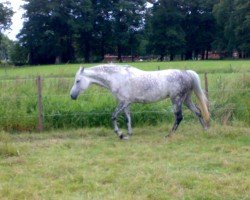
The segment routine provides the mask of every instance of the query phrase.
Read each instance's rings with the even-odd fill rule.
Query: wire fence
[[[62,100],[70,101],[69,90],[71,84],[65,83],[66,87],[64,89],[63,94],[59,92],[59,94],[55,92],[54,94],[50,94],[51,85],[47,85],[47,90],[44,92],[42,88],[46,86],[45,80],[55,80],[53,79],[72,81],[74,77],[70,76],[53,76],[41,77],[39,76],[35,78],[33,77],[21,77],[1,78],[0,81],[1,94],[0,95],[0,101],[4,102],[5,101],[20,101],[29,100],[36,105],[35,112],[24,114],[19,115],[18,112],[14,115],[15,119],[37,119],[37,126],[39,131],[44,131],[44,119],[49,118],[66,116],[70,117],[74,116],[111,116],[113,110],[112,109],[108,109],[104,111],[78,111],[73,113],[70,111],[66,112],[59,109],[52,112],[46,112],[46,103],[55,98]],[[133,110],[132,115],[133,116],[144,114],[149,114],[166,115],[169,113],[173,113],[173,109],[171,105],[165,101],[162,101],[157,103],[160,107],[158,105],[157,109],[141,110]],[[240,93],[245,92],[249,92],[250,88],[236,88],[230,89],[221,87],[216,89],[209,89],[208,85],[208,81],[206,73],[204,75],[205,91],[208,96],[218,95],[223,96],[223,93],[238,92]],[[109,95],[112,99],[112,96],[110,92],[106,90],[99,90],[97,91],[92,91],[88,93],[85,93],[83,99],[97,96],[101,98],[101,97]],[[16,93],[18,94],[13,95],[19,88],[26,85],[26,84],[31,85],[32,89],[30,92]],[[225,105],[218,105],[210,99],[210,104],[209,106],[210,110],[218,110],[222,109],[226,107]],[[232,106],[228,106],[230,111],[239,110],[244,110],[249,109],[248,106],[241,105],[236,107]],[[7,90],[5,86],[10,83],[14,83],[15,89],[16,90],[10,91],[7,86]],[[11,120],[13,116],[4,115],[0,116],[0,120]],[[18,110],[18,107],[14,107],[8,109]],[[115,109],[115,105],[111,106]],[[9,88],[14,89],[10,86]]]

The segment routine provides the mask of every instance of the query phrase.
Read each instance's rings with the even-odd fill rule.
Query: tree
[[[72,13],[73,19],[72,23],[74,28],[74,35],[75,35],[77,51],[80,57],[83,55],[85,62],[90,62],[90,59],[93,42],[93,28],[95,17],[94,19],[94,14],[93,5],[91,0],[80,0],[76,1],[72,1]]]
[[[4,30],[9,29],[12,22],[11,21],[11,17],[12,17],[14,13],[12,9],[9,7],[10,3],[8,1],[4,3],[0,3],[0,31],[1,33],[3,29]]]
[[[211,50],[211,43],[213,42],[215,35],[215,20],[212,14],[212,10],[213,6],[216,2],[216,0],[209,0],[205,1],[201,0],[191,0],[187,1],[183,1],[182,6],[182,10],[185,17],[182,23],[183,28],[185,33],[186,45],[185,55],[185,59],[197,58],[200,53],[204,60],[205,54],[204,56],[205,51]]]
[[[109,53],[111,54],[115,53],[115,50],[113,36],[111,19],[110,19],[113,7],[113,2],[108,0],[104,0],[100,1],[98,0],[94,0],[93,3],[94,14],[95,18],[93,28],[95,30],[93,33],[93,37],[94,41],[93,45],[94,53],[98,56],[100,56],[100,60],[104,59],[105,54]]]
[[[235,41],[237,46],[237,50],[241,53],[239,54],[241,58],[245,58],[250,56],[250,2],[247,0],[236,0],[235,3],[235,7],[236,7],[234,15],[235,23],[236,24],[235,29]]]
[[[109,1],[111,2],[113,7],[111,11],[110,9],[109,15],[109,19],[111,23],[111,29],[113,40],[113,45],[116,46],[117,53],[119,62],[123,60],[121,56],[127,52],[130,52],[126,54],[131,54],[131,51],[133,54],[133,48],[134,48],[131,44],[137,42],[136,38],[138,37],[136,35],[140,32],[143,27],[143,21],[145,13],[145,5],[146,1],[142,0],[136,0],[138,1],[130,0],[112,0],[114,1]],[[130,43],[130,47],[128,44]]]
[[[246,57],[250,55],[250,34],[249,36],[250,28],[250,12],[249,14],[250,6],[250,2],[246,0],[223,0],[214,6],[213,13],[216,19],[218,30],[216,39],[214,43],[215,48],[226,53],[227,56],[231,56],[233,51],[236,50],[240,52],[240,57]]]
[[[234,22],[232,13],[233,13],[235,9],[233,0],[222,0],[217,4],[215,5],[213,9],[213,13],[215,17],[217,23],[217,27],[216,36],[214,43],[214,48],[221,52],[225,52],[229,55],[231,55],[236,46],[235,42],[234,25],[235,27]]]
[[[0,50],[0,62],[1,60],[8,61],[9,61],[10,58],[9,53],[11,52],[9,52],[13,42],[6,36],[1,34],[0,35],[1,35]]]
[[[161,0],[154,4],[152,12],[152,16],[149,18],[147,30],[149,31],[149,47],[154,54],[160,55],[160,60],[164,60],[163,59],[165,55],[170,55],[170,60],[173,60],[176,54],[180,54],[184,51],[185,39],[185,34],[181,26],[181,24],[183,17],[179,3],[179,1],[175,0]]]
[[[9,60],[9,50],[11,45],[11,41],[7,37],[2,34],[2,31],[5,30],[9,29],[11,25],[12,24],[11,19],[14,13],[12,9],[10,8],[10,4],[8,1],[4,3],[0,3],[0,60],[5,60],[5,61]]]
[[[9,51],[9,55],[11,63],[13,63],[15,65],[20,66],[26,64],[27,64],[28,59],[27,58],[27,54],[28,56],[27,50],[22,46],[21,45],[18,41],[14,41],[10,47]]]
[[[145,14],[145,5],[146,1],[142,0],[137,1],[127,0],[126,1],[116,0],[109,1],[107,0],[101,1],[94,1],[94,8],[96,17],[94,26],[95,32],[94,31],[95,44],[95,48],[100,52],[96,51],[101,55],[102,59],[106,53],[117,54],[118,56],[118,60],[122,61],[122,55],[126,55],[131,54],[133,60],[133,56],[137,53],[139,38],[140,33],[143,28],[143,18]]]
[[[26,11],[24,16],[26,20],[25,19],[24,25],[18,37],[20,39],[21,45],[28,49],[29,55],[29,63],[32,64],[58,63],[72,61],[74,58],[74,50],[72,44],[72,40],[71,7],[71,1],[67,0],[25,0],[26,4],[23,6]]]

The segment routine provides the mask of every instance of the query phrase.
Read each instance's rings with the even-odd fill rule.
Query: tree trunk
[[[198,50],[195,50],[194,55],[194,59],[197,60],[198,60],[198,54],[199,54]]]
[[[189,60],[192,59],[192,51],[187,51],[185,55],[185,60]]]
[[[172,53],[170,53],[170,61],[173,61],[174,59],[174,54]]]
[[[164,55],[160,55],[160,61],[163,61],[164,59]]]
[[[204,60],[205,58],[205,52],[206,51],[202,50],[201,55],[201,59]]]
[[[238,51],[239,53],[239,57],[238,55],[239,59],[243,58],[242,51]]]
[[[184,59],[184,54],[182,52],[181,57],[182,62]]]
[[[131,61],[134,62],[134,58],[132,46],[131,48]]]
[[[206,50],[206,60],[208,60],[208,50]]]
[[[60,64],[61,62],[61,56],[59,55],[57,55],[55,59],[55,64]]]
[[[29,52],[27,56],[27,63],[30,64],[31,64],[31,53]]]

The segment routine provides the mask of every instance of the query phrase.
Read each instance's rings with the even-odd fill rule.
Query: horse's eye
[[[77,80],[76,83],[80,83],[80,80]]]

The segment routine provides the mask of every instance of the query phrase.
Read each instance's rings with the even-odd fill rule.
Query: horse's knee
[[[117,117],[116,113],[113,113],[111,118],[113,122],[114,121],[118,118]]]

